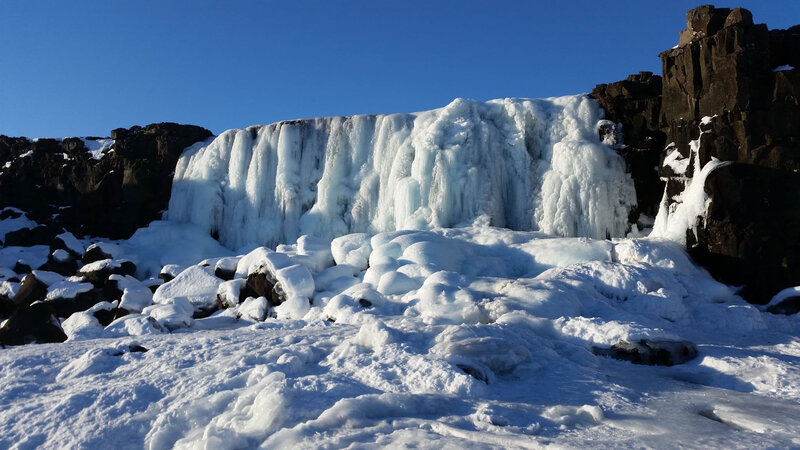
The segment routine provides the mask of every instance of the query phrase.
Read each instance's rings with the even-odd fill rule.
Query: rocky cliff
[[[0,137],[0,208],[10,206],[29,211],[29,215],[39,222],[53,225],[51,234],[60,232],[61,226],[76,234],[126,239],[137,229],[158,218],[168,205],[175,164],[182,151],[194,143],[211,137],[211,132],[201,127],[171,123],[160,123],[146,126],[112,130],[111,139],[93,138],[39,139],[32,141],[25,138]],[[44,236],[41,243],[48,243],[52,236]]]
[[[705,220],[699,220],[696,230],[687,231],[687,247],[691,255],[721,281],[742,287],[741,294],[750,301],[764,303],[784,287],[800,285],[800,176],[800,35],[800,25],[784,30],[769,30],[765,24],[754,24],[751,12],[741,8],[729,9],[705,5],[687,13],[687,28],[680,33],[679,45],[660,54],[663,62],[663,78],[642,74],[617,83],[598,86],[592,94],[606,111],[608,118],[620,124],[625,144],[623,149],[636,182],[640,211],[652,212],[661,200],[654,195],[656,185],[667,182],[666,208],[674,208],[681,200],[680,194],[693,177],[694,157],[702,167],[713,158],[730,162],[710,173],[704,185],[710,201]],[[664,158],[677,151],[671,158],[683,160],[687,171],[675,171],[675,164],[664,164]],[[642,161],[660,160],[658,175]],[[689,143],[697,139],[695,152]]]

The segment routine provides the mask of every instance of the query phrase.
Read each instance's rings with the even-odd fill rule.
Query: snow
[[[763,308],[765,309],[771,306],[779,304],[786,299],[792,297],[800,297],[800,286],[786,288],[777,293],[773,297]]]
[[[29,219],[24,214],[16,218],[7,218],[0,221],[0,241],[5,241],[5,235],[10,232],[25,228],[32,229],[38,225],[37,223]],[[15,210],[20,213],[22,211]]]
[[[201,311],[213,308],[216,301],[216,294],[222,281],[213,275],[213,269],[206,267],[195,265],[187,268],[170,281],[158,287],[152,297],[154,303],[161,304],[176,303],[176,299],[185,300],[194,310]]]
[[[109,258],[101,260],[86,264],[79,269],[79,273],[89,273],[98,271],[103,270],[111,270],[116,269],[121,267],[120,261]]]
[[[153,304],[153,294],[148,287],[141,285],[139,286],[133,286],[125,287],[120,302],[120,307],[131,313],[139,313],[145,308]]]
[[[55,249],[51,255],[55,261],[60,262],[66,262],[72,259],[72,258],[68,252],[62,249]]]
[[[89,139],[81,138],[89,153],[93,159],[98,160],[102,159],[107,151],[113,146],[114,140],[112,139]]]
[[[85,251],[84,245],[70,232],[65,232],[56,236],[62,240],[66,246],[68,250],[78,255],[82,255]]]
[[[33,270],[30,275],[25,276],[32,276],[49,287],[54,285],[62,281],[65,277],[57,273],[48,271],[40,270]]]
[[[690,159],[694,161],[694,170],[692,178],[687,180],[686,187],[675,203],[669,204],[666,188],[654,223],[653,230],[650,236],[667,239],[686,245],[686,230],[692,230],[696,237],[698,221],[704,220],[710,200],[705,191],[705,181],[711,172],[727,164],[713,157],[706,164],[701,166],[699,157],[700,141],[706,133],[701,127],[700,135],[697,140],[690,141],[690,157],[682,161],[677,159],[679,154],[677,148],[665,158],[665,166],[668,162],[677,174],[684,174]],[[711,123],[712,117],[703,117],[703,124]]]
[[[305,265],[293,264],[274,270],[282,281],[304,279],[304,295],[315,288],[330,290],[331,297],[310,303],[308,296],[289,294],[283,304],[271,309],[266,298],[249,298],[238,305],[238,291],[245,279],[210,282],[212,267],[192,265],[160,289],[159,302],[102,328],[89,312],[75,314],[62,324],[70,337],[68,344],[13,347],[0,352],[4,388],[0,400],[7,408],[0,445],[35,441],[38,446],[97,447],[338,447],[358,446],[529,447],[549,444],[565,447],[647,445],[656,447],[673,446],[753,447],[798,445],[800,398],[800,341],[794,337],[800,329],[796,318],[762,313],[692,263],[679,243],[654,239],[591,240],[479,227],[384,233],[355,239],[375,247],[367,258],[392,267],[375,283],[367,281],[366,271],[352,265],[333,266],[314,275]],[[591,348],[640,338],[685,339],[697,344],[698,358],[675,367],[638,366],[593,354]],[[228,289],[237,302],[207,319],[193,319],[192,295],[210,302]],[[149,350],[136,355],[127,350],[134,342]],[[255,252],[274,261],[283,253]],[[135,283],[119,275],[119,286]],[[342,278],[356,284],[336,287]],[[35,373],[37,384],[25,383]]]
[[[65,299],[71,299],[76,298],[76,295],[90,291],[94,288],[92,284],[87,282],[83,282],[81,277],[81,281],[66,279],[55,282],[49,285],[46,300],[53,300],[62,298]]]
[[[329,239],[355,232],[375,232],[482,224],[568,236],[604,237],[625,235],[628,213],[635,202],[635,192],[622,158],[598,139],[597,126],[602,114],[596,103],[584,95],[544,99],[501,99],[483,103],[459,98],[441,109],[411,114],[339,117],[287,122],[226,131],[211,142],[187,149],[178,161],[169,208],[165,217],[173,221],[194,223],[207,234],[218,232],[222,243],[230,249],[291,243],[304,234]]]

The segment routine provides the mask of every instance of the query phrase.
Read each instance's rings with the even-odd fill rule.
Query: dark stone
[[[95,244],[90,246],[81,257],[82,264],[87,264],[98,261],[106,259],[111,259],[112,255],[104,252],[99,246]]]
[[[51,253],[56,250],[61,249],[67,251],[74,259],[78,260],[82,260],[82,254],[78,254],[73,250],[69,248],[61,237],[56,236],[50,245],[50,251]]]
[[[694,158],[702,165],[715,158],[732,163],[713,171],[704,185],[711,202],[705,220],[698,223],[697,233],[687,232],[687,247],[692,257],[720,281],[742,287],[740,294],[750,302],[767,303],[777,291],[800,284],[800,238],[794,230],[800,229],[799,199],[800,182],[800,69],[772,72],[775,67],[785,65],[800,66],[800,25],[784,30],[768,30],[764,24],[754,24],[749,11],[739,8],[733,10],[703,6],[687,13],[687,29],[682,32],[680,46],[662,53],[663,73],[660,112],[657,126],[673,144],[661,156],[676,149],[691,162],[687,174],[676,174],[663,165],[658,173],[666,183],[668,202],[672,204],[693,175]],[[627,120],[637,117],[635,110],[615,106],[613,94],[598,89],[601,106]],[[636,183],[639,208],[652,208],[654,196],[643,196],[641,191],[655,183]],[[698,138],[701,129],[703,133],[697,154],[689,151],[689,142]],[[700,123],[704,116],[715,117],[708,124]],[[626,94],[617,102],[623,104],[632,95]]]
[[[277,281],[275,277],[271,274],[267,268],[262,266],[248,275],[243,294],[244,298],[251,297],[265,297],[270,299]]]
[[[148,351],[148,349],[140,345],[136,344],[130,344],[129,347],[129,352],[132,353],[143,353]]]
[[[105,289],[108,285],[108,291],[104,290],[104,294],[110,299],[117,299],[121,297],[121,291],[113,280],[109,285],[109,277],[114,274],[123,275],[134,275],[136,268],[132,262],[124,260],[113,260],[108,266],[96,270],[80,273],[85,277],[87,281],[92,283],[96,287]]]
[[[120,263],[119,273],[123,275],[134,276],[136,272],[136,266],[133,262],[126,260],[121,260]]]
[[[372,302],[366,299],[361,298],[358,301],[361,307],[368,308],[372,306]]]
[[[20,260],[18,260],[15,264],[12,270],[16,273],[22,275],[29,273],[33,270],[32,269],[29,265],[24,262]]]
[[[51,306],[52,311],[55,316],[64,318],[68,317],[74,313],[87,310],[102,300],[96,289],[79,293],[73,298],[58,298],[47,301]]]
[[[483,382],[488,385],[489,381],[488,375],[481,370],[477,368],[470,366],[462,364],[457,364],[457,367],[463,371],[466,374],[478,380]]]
[[[33,276],[33,274],[27,274],[22,280],[19,291],[16,294],[13,299],[14,304],[18,307],[22,307],[27,306],[36,301],[43,301],[46,297],[48,289],[47,285]]]
[[[115,308],[108,310],[99,310],[94,312],[93,314],[100,324],[105,327],[118,318],[129,314],[129,312],[122,308]]]
[[[20,345],[33,342],[43,343],[60,342],[66,341],[67,337],[56,323],[48,303],[40,302],[35,304],[18,307],[0,330],[0,345]]]
[[[12,315],[16,307],[15,303],[11,299],[4,295],[0,295],[0,318],[6,318]]]
[[[0,220],[12,219],[21,217],[22,213],[12,209],[7,208],[0,211]]]
[[[73,276],[78,270],[78,262],[72,259],[63,261],[57,261],[51,254],[48,258],[48,260],[37,269],[41,270],[54,272],[64,276]]]
[[[214,271],[214,275],[219,278],[226,281],[232,280],[235,276],[235,270],[227,270],[223,268],[219,267],[216,267]]]
[[[766,311],[773,314],[779,314],[790,315],[795,314],[800,311],[800,296],[793,296],[785,299],[779,303],[771,306]]]
[[[684,363],[693,359],[697,356],[697,350],[694,344],[687,341],[657,340],[643,339],[636,342],[621,341],[608,348],[596,347],[592,348],[593,353],[599,356],[605,356],[642,365],[651,365],[670,366]]]
[[[212,135],[210,131],[199,127],[172,123],[160,123],[141,127],[113,130],[112,135],[115,139],[112,151],[107,152],[101,160],[93,160],[80,139],[65,139],[60,142],[52,139],[40,139],[35,142],[22,138],[0,137],[0,164],[10,163],[10,169],[0,174],[0,207],[12,206],[30,212],[30,217],[42,223],[50,223],[79,235],[106,236],[113,239],[128,238],[137,229],[160,217],[162,211],[167,208],[174,169],[179,156],[185,148]],[[22,159],[18,156],[29,151],[33,152],[31,156]]]
[[[40,225],[32,229],[24,228],[6,233],[4,240],[5,247],[14,246],[28,247],[36,245],[49,245],[58,232],[52,227],[44,225]]]
[[[590,96],[598,101],[598,105],[603,109],[605,118],[618,125],[613,129],[599,129],[601,140],[610,133],[614,133],[615,150],[625,159],[637,193],[637,209],[631,213],[631,222],[635,222],[640,214],[646,214],[651,217],[655,217],[663,192],[664,186],[656,169],[661,161],[661,153],[666,143],[666,136],[659,125],[661,102],[662,78],[649,72],[641,72],[617,83],[602,84],[595,87]]]

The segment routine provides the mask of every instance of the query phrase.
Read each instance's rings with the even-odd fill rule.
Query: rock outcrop
[[[705,5],[687,12],[687,28],[681,32],[679,45],[660,54],[663,64],[660,93],[655,86],[657,77],[646,74],[634,75],[623,81],[597,87],[592,93],[606,112],[607,118],[621,125],[624,144],[620,150],[627,160],[636,183],[639,211],[651,212],[658,208],[661,198],[654,193],[666,181],[669,206],[680,200],[679,194],[693,176],[694,158],[699,158],[700,167],[713,158],[731,162],[711,173],[706,180],[705,189],[711,201],[704,221],[700,219],[696,230],[687,230],[687,249],[697,262],[705,266],[720,281],[742,287],[741,295],[754,303],[765,303],[782,288],[800,284],[800,201],[800,50],[800,25],[784,30],[769,30],[765,24],[754,24],[751,12],[741,8],[729,9]],[[676,150],[688,161],[686,173],[677,173],[668,165],[663,164],[665,155]],[[658,175],[637,166],[638,157],[652,164],[654,156],[660,160]],[[690,142],[699,139],[697,152],[690,151]]]
[[[659,126],[661,106],[662,80],[660,76],[647,72],[641,72],[616,83],[598,85],[589,96],[596,99],[605,113],[605,118],[615,124],[613,141],[616,145],[617,150],[625,159],[635,185],[638,208],[631,213],[630,222],[635,223],[641,213],[653,218],[657,212],[664,184],[658,176],[657,168],[666,142],[666,136]]]
[[[52,224],[57,229],[64,228],[78,235],[106,236],[112,238],[127,238],[137,229],[160,217],[161,213],[168,205],[174,168],[178,158],[185,148],[212,135],[210,131],[196,126],[171,123],[160,123],[146,126],[112,130],[113,143],[96,138],[39,139],[32,141],[25,138],[0,137],[0,207],[13,206],[27,211],[37,222]],[[87,143],[109,143],[109,148],[89,149]]]

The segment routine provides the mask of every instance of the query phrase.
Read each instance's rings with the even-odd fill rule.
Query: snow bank
[[[167,219],[195,224],[206,233],[219,232],[220,241],[229,248],[286,243],[306,234],[328,239],[354,232],[378,232],[403,229],[424,229],[476,223],[569,236],[624,236],[629,209],[635,204],[635,192],[623,160],[607,145],[600,142],[596,127],[602,113],[594,101],[583,95],[546,99],[502,99],[483,103],[459,98],[441,109],[413,114],[339,117],[286,122],[227,131],[208,144],[186,151],[177,164]]]

